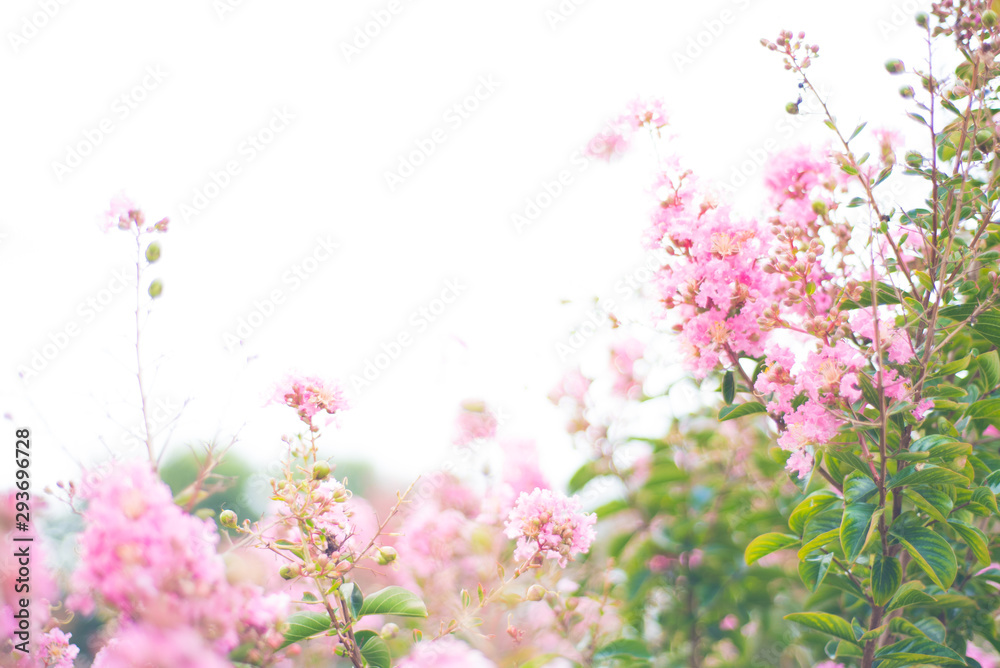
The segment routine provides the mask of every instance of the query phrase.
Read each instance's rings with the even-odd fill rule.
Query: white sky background
[[[271,383],[289,368],[346,380],[403,331],[414,341],[361,395],[327,444],[336,455],[370,458],[399,481],[439,464],[448,449],[459,400],[483,396],[510,416],[504,433],[537,438],[547,470],[563,480],[577,459],[563,430],[564,417],[544,398],[564,370],[587,359],[603,364],[609,325],[570,361],[554,351],[586,318],[594,296],[615,297],[614,285],[641,262],[651,156],[641,149],[614,166],[594,162],[582,173],[570,157],[637,93],[665,98],[680,151],[701,174],[725,178],[769,138],[785,146],[826,136],[818,116],[793,133],[782,109],[797,94],[796,81],[758,41],[782,28],[801,29],[822,48],[811,74],[831,91],[832,104],[848,133],[860,119],[903,126],[898,85],[881,66],[888,57],[923,58],[922,36],[911,20],[916,2],[755,0],[582,2],[567,19],[551,26],[546,14],[560,3],[528,0],[483,3],[453,0],[402,0],[390,24],[348,63],[340,46],[389,2],[282,2],[246,0],[221,17],[213,0],[144,3],[109,0],[68,2],[16,52],[10,41],[45,3],[5,0],[0,15],[0,87],[4,96],[0,151],[0,407],[12,446],[14,425],[32,427],[34,488],[79,475],[63,448],[85,463],[123,445],[123,428],[140,424],[134,388],[133,288],[119,295],[91,322],[77,309],[134,260],[130,236],[100,231],[95,221],[117,191],[124,189],[153,221],[171,216],[162,259],[148,276],[161,276],[166,287],[147,324],[145,350],[151,397],[176,406],[189,399],[171,443],[241,436],[236,452],[259,462],[278,457],[281,433],[297,429],[289,409],[262,406]],[[440,126],[448,139],[393,193],[383,175]],[[574,182],[521,234],[510,220],[563,169]],[[286,301],[233,353],[224,337],[275,289]],[[52,166],[107,117],[114,127],[82,164],[59,180]],[[180,210],[232,159],[242,169],[198,216],[186,222]],[[410,315],[440,294],[449,278],[468,286],[439,319],[420,334]],[[71,323],[81,330],[35,378],[19,380],[16,370]],[[316,251],[317,237],[331,237],[341,248],[296,290],[282,276]],[[456,129],[443,115],[491,75],[500,86]],[[277,107],[295,117],[251,162],[239,147],[266,125]],[[123,120],[116,99],[142,84],[147,68],[159,68],[166,76]],[[675,60],[701,32],[705,48],[683,67]],[[758,204],[757,179],[740,191],[738,202]],[[0,488],[12,481],[13,462],[0,457]],[[707,28],[726,9],[730,23]]]

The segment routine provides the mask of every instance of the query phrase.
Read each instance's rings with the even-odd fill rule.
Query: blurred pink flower
[[[496,664],[480,652],[451,636],[446,636],[436,640],[419,642],[414,645],[409,655],[398,664],[398,668],[496,668]]]
[[[39,646],[38,656],[45,668],[72,668],[74,659],[78,656],[79,650],[76,646],[69,643],[69,639],[72,634],[67,634],[56,628],[42,636]]]
[[[462,409],[456,420],[457,434],[454,441],[456,445],[467,446],[477,441],[490,439],[495,437],[499,426],[497,418],[484,402],[477,400],[466,400],[461,404]]]
[[[726,631],[731,631],[736,629],[738,625],[738,619],[734,614],[729,614],[724,617],[720,622],[719,626],[721,630]]]
[[[311,426],[313,417],[319,412],[324,411],[332,417],[336,413],[349,407],[342,387],[337,382],[328,382],[318,378],[309,376],[297,376],[289,375],[277,384],[270,402],[282,404],[296,409],[302,421]]]

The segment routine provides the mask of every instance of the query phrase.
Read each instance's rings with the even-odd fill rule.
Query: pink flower
[[[823,663],[817,664],[815,668],[845,668],[844,664],[839,663],[832,661],[824,661]]]
[[[270,401],[286,405],[296,409],[302,421],[311,426],[313,417],[323,410],[331,416],[349,407],[342,388],[337,382],[327,382],[315,377],[302,377],[288,376],[277,385]]]
[[[451,636],[446,636],[433,641],[425,641],[416,643],[408,656],[398,664],[398,668],[496,668],[496,664],[480,652]]]
[[[995,653],[987,651],[973,644],[969,643],[966,648],[966,657],[974,659],[984,668],[1000,668],[1000,662]]]
[[[609,162],[615,157],[619,157],[625,153],[629,146],[629,141],[622,133],[616,130],[608,130],[598,134],[588,142],[586,149],[586,154],[590,157],[602,159]]]
[[[813,465],[813,456],[806,448],[822,445],[830,441],[837,433],[842,422],[832,415],[821,403],[814,401],[807,401],[790,414],[786,414],[786,430],[777,440],[778,445],[783,449],[792,453],[785,465],[790,472],[796,472],[800,478],[808,477]]]
[[[634,338],[628,338],[614,345],[611,351],[611,359],[612,367],[615,372],[615,378],[612,391],[619,396],[630,399],[638,399],[642,394],[642,379],[635,374],[635,362],[642,359],[645,351],[645,345],[641,342]]]
[[[995,426],[989,425],[983,432],[983,436],[987,437],[994,438],[1000,437],[1000,431]]]
[[[122,192],[112,198],[108,211],[104,214],[102,222],[102,229],[106,232],[116,228],[121,229],[129,229],[132,221],[133,211],[138,211],[138,206]]]
[[[232,664],[209,647],[204,639],[192,629],[183,627],[165,629],[144,624],[127,626],[98,653],[93,664],[93,668],[133,668],[137,666],[148,668],[230,668]]]
[[[42,635],[38,656],[45,668],[72,668],[74,659],[78,656],[79,650],[76,646],[69,643],[69,639],[72,634],[67,634],[56,628]]]
[[[914,417],[919,421],[924,419],[929,412],[934,408],[934,401],[928,398],[919,402],[911,412]]]
[[[724,631],[731,631],[736,629],[738,625],[738,618],[732,614],[727,614],[721,621],[719,625],[720,629]]]
[[[565,567],[569,558],[578,553],[586,553],[595,537],[594,525],[596,521],[596,514],[582,514],[582,505],[578,497],[569,498],[560,493],[536,488],[532,493],[522,492],[505,524],[507,537],[518,540],[514,555],[515,559],[523,561],[539,555],[544,558],[555,559],[561,567]]]
[[[460,446],[467,446],[477,441],[490,439],[495,437],[498,429],[498,421],[495,415],[484,402],[477,400],[466,400],[461,405],[462,409],[456,421],[458,432],[454,442]]]

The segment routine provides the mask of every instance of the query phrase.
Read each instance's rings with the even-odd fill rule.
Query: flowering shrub
[[[663,261],[648,287],[654,328],[615,340],[603,375],[569,369],[549,397],[568,417],[567,429],[585,458],[563,493],[540,468],[536,443],[508,434],[489,403],[471,399],[460,406],[453,444],[473,475],[446,468],[385,500],[337,476],[338,456],[324,450],[324,434],[350,406],[335,380],[293,373],[275,383],[270,403],[295,415],[300,433],[281,437],[286,454],[264,493],[267,509],[257,517],[203,505],[232,482],[218,472],[227,451],[208,446],[193,480],[175,495],[161,478],[163,451],[149,435],[142,460],[111,460],[60,486],[57,496],[79,521],[72,570],[35,568],[30,605],[21,603],[13,533],[22,493],[5,494],[0,514],[4,547],[0,563],[0,666],[372,666],[694,666],[792,666],[824,668],[999,665],[1000,560],[994,545],[1000,486],[1000,250],[997,92],[1000,27],[992,2],[944,0],[914,18],[930,45],[951,43],[956,60],[942,76],[935,49],[919,69],[891,59],[885,70],[908,80],[900,90],[925,141],[909,148],[896,130],[841,129],[810,77],[821,50],[788,30],[762,45],[782,58],[800,92],[786,112],[797,115],[804,94],[818,97],[831,143],[785,150],[767,165],[757,211],[740,211],[673,151],[665,104],[637,98],[588,146],[592,157],[619,158],[647,139],[657,147],[651,220],[641,243]],[[132,234],[136,242],[136,370],[146,434],[150,434],[143,366],[142,311],[163,295],[163,282],[142,278],[160,258],[168,219],[149,225],[140,207],[118,195],[104,218],[107,232]],[[679,355],[693,385],[720,395],[689,415],[668,415],[673,389],[653,377]],[[905,207],[882,196],[885,183],[904,179],[921,196]]]

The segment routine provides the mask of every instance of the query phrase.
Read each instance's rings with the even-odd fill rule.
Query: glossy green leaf
[[[794,622],[806,627],[832,636],[853,644],[857,644],[854,633],[850,624],[842,618],[828,613],[816,612],[805,612],[786,615],[784,619]]]
[[[954,503],[949,495],[935,488],[925,486],[907,487],[902,494],[923,512],[937,521],[945,522],[952,509]]]
[[[745,551],[745,560],[748,565],[753,564],[761,558],[776,551],[794,546],[798,544],[801,540],[796,536],[792,536],[775,532],[770,532],[757,537],[748,545]]]
[[[962,657],[949,648],[925,638],[909,638],[877,650],[875,654],[876,658],[880,659],[879,668],[901,668],[926,664],[937,666],[943,668],[955,666],[963,667],[967,666]]]
[[[428,613],[424,602],[415,594],[401,587],[395,586],[389,586],[366,597],[360,610],[359,616],[386,614],[409,617],[427,617]]]
[[[943,538],[932,530],[923,527],[911,526],[891,531],[900,541],[916,563],[918,563],[933,582],[943,589],[948,589],[954,581],[957,574],[957,562],[955,554],[949,543]]]
[[[814,552],[828,545],[839,541],[840,533],[840,528],[835,528],[818,535],[807,542],[798,552],[798,557],[801,561]]]
[[[765,406],[759,402],[749,402],[725,407],[720,410],[718,418],[721,422],[753,414],[766,412]]]
[[[858,503],[848,505],[845,509],[840,530],[840,539],[842,548],[849,564],[853,564],[861,552],[865,544],[873,514],[877,508],[876,504]]]
[[[284,640],[279,649],[283,648],[306,639],[327,633],[332,627],[331,619],[326,613],[312,612],[307,611],[294,613],[285,619],[287,627],[284,636]]]
[[[988,388],[993,388],[1000,385],[1000,357],[997,350],[992,350],[988,352],[981,354],[977,357],[977,363]]]
[[[723,400],[727,405],[731,405],[735,398],[736,387],[735,380],[735,376],[733,370],[728,370],[724,375],[722,385]]]
[[[996,314],[998,310],[994,309],[989,312],[980,315],[972,326],[974,331],[995,346],[1000,347],[1000,315]]]
[[[799,575],[803,582],[811,591],[815,592],[823,583],[829,571],[833,558],[833,554],[825,554],[818,558],[808,559],[800,562],[798,567]]]
[[[902,579],[902,569],[898,560],[894,557],[878,554],[874,559],[871,569],[871,580],[872,596],[875,604],[881,606],[890,601],[898,589]]]
[[[391,668],[391,655],[387,645],[378,634],[373,631],[367,630],[355,632],[355,638],[360,649],[362,656],[371,668]]]
[[[812,493],[799,503],[789,516],[788,523],[790,530],[801,536],[803,532],[807,521],[833,504],[842,500],[835,493],[827,489],[823,489]]]
[[[946,468],[928,465],[918,470],[916,466],[911,466],[906,468],[889,478],[886,486],[888,490],[904,485],[913,485],[924,484],[935,485],[952,484],[966,486],[969,480],[963,475]]]
[[[621,638],[604,645],[594,653],[594,660],[602,660],[614,658],[629,657],[637,659],[647,659],[651,658],[647,645],[642,641],[635,639]]]
[[[895,617],[890,621],[889,626],[890,631],[902,635],[906,635],[914,637],[927,637],[925,633],[918,627],[909,621],[901,617]]]
[[[359,618],[359,613],[363,603],[363,595],[356,583],[350,582],[341,585],[341,591],[346,601],[352,616],[355,620]]]
[[[924,592],[922,583],[914,581],[905,584],[901,586],[886,608],[885,613],[887,614],[895,610],[917,605],[924,605],[933,604],[936,600],[936,598]]]
[[[955,519],[949,519],[948,523],[962,539],[972,552],[980,566],[988,566],[991,562],[990,552],[988,546],[988,540],[984,532],[977,528]]]
[[[972,502],[982,505],[993,513],[999,513],[996,499],[996,495],[992,490],[987,487],[978,487],[973,493],[971,499]]]

